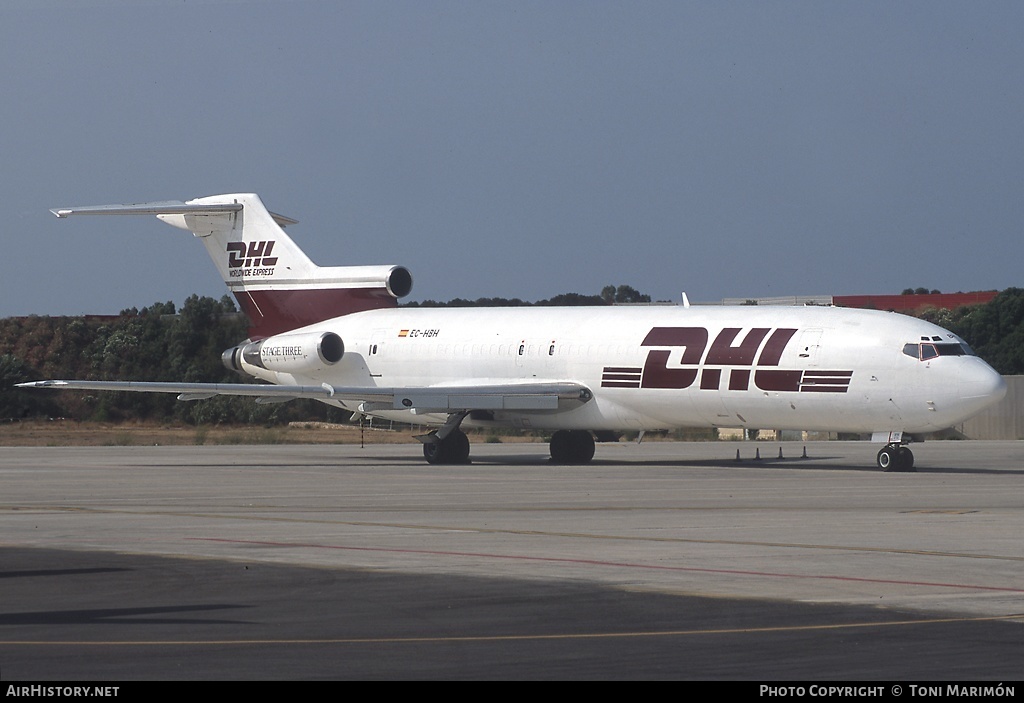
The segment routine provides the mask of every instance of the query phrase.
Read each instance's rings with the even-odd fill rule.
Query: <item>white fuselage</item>
[[[907,346],[933,343],[960,344],[962,340],[931,323],[893,313],[826,307],[617,306],[558,308],[394,308],[355,313],[308,326],[295,332],[333,332],[345,342],[341,361],[282,373],[243,364],[250,374],[277,384],[398,387],[523,382],[575,382],[590,388],[594,398],[567,412],[533,411],[473,412],[466,423],[552,429],[639,430],[699,426],[813,430],[930,432],[950,427],[991,404],[1006,392],[1002,378],[981,359],[969,354],[945,355],[923,360],[907,351]],[[444,422],[444,415],[410,417],[416,412],[364,408],[365,413],[411,422]],[[359,403],[331,400],[336,405],[358,411]]]

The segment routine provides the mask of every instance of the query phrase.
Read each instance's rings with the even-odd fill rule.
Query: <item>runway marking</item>
[[[883,547],[879,547],[755,541],[749,540],[701,539],[692,538],[562,532],[492,528],[405,523],[317,519],[175,511],[151,511],[52,506],[17,507],[20,510],[32,509],[71,512],[200,518],[211,519],[324,525],[342,525],[356,527],[382,527],[414,530],[458,532],[471,532],[483,534],[504,534],[524,536],[544,536],[615,541],[767,547],[816,550],[932,556],[936,557],[1024,562],[1024,556],[1000,555],[977,553],[965,553]]]
[[[790,573],[659,565],[599,560],[467,552],[439,550],[425,550],[373,547],[359,547],[306,543],[299,543],[219,538],[184,538],[188,541],[199,541],[280,547],[324,549],[328,550],[446,556],[557,563],[665,571],[721,574],[811,580],[822,580],[946,588],[1019,593],[1024,593],[1024,588],[1018,588],[935,582],[911,581],[846,576],[795,574]]]
[[[879,622],[763,627],[744,627],[734,628],[594,633],[567,633],[555,634],[455,636],[425,637],[276,639],[220,640],[129,640],[111,641],[71,640],[55,641],[21,640],[0,641],[0,646],[89,646],[104,647],[127,646],[256,645],[280,644],[397,644],[524,641],[671,637],[835,630],[916,626],[923,625],[1000,621],[1024,619],[1024,613],[1006,615],[953,618],[940,618]]]

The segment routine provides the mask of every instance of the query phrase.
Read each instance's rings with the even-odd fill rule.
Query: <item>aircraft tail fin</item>
[[[411,292],[412,276],[406,268],[399,266],[358,266],[322,267],[315,265],[282,229],[296,221],[269,211],[256,194],[229,194],[205,197],[185,202],[178,201],[52,209],[57,218],[75,215],[154,215],[168,224],[191,232],[202,241],[223,279],[250,320],[250,337],[254,339],[267,337],[335,317],[360,311],[395,306],[397,299]]]

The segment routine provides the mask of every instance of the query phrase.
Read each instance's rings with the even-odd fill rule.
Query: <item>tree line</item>
[[[192,295],[177,310],[172,302],[122,310],[118,316],[57,317],[35,316],[0,319],[0,418],[58,417],[96,421],[140,420],[193,423],[253,423],[274,424],[297,420],[344,421],[350,414],[311,400],[260,406],[250,399],[219,396],[199,402],[179,402],[174,394],[122,392],[53,392],[12,388],[15,383],[43,379],[129,380],[196,382],[239,382],[238,375],[222,367],[220,354],[247,337],[247,322],[227,294],[220,299]]]
[[[485,297],[472,300],[457,298],[444,302],[429,300],[418,302],[402,303],[406,307],[511,307],[534,306],[595,306],[615,304],[648,303],[652,301],[651,296],[640,292],[631,286],[625,285],[609,285],[604,287],[599,295],[587,295],[576,293],[566,293],[533,302],[525,301],[518,298]]]
[[[1009,288],[1002,291],[987,304],[965,306],[951,310],[935,309],[922,311],[919,316],[951,331],[967,341],[979,356],[989,363],[995,370],[1004,375],[1015,375],[1024,374],[1024,288]]]
[[[347,421],[349,413],[311,400],[259,406],[250,399],[220,396],[199,402],[178,402],[173,394],[35,391],[12,388],[16,383],[41,379],[131,380],[238,383],[239,376],[221,366],[220,353],[247,338],[247,321],[227,294],[219,299],[192,295],[180,308],[169,302],[122,310],[119,315],[106,317],[63,317],[33,316],[0,319],[0,418],[57,417],[98,421],[148,420],[162,422],[275,424],[300,420]],[[968,341],[980,356],[1003,375],[1024,374],[1024,289],[1010,287],[988,303],[951,310],[926,310],[920,316],[952,331]],[[532,303],[515,299],[485,298],[472,301],[457,299],[443,303],[425,301],[411,306],[568,305],[605,305],[616,302],[649,302],[651,298],[628,286],[607,286],[598,296],[568,293]]]

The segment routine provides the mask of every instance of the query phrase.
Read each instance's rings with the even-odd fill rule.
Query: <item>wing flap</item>
[[[570,408],[587,401],[592,397],[590,390],[581,384],[569,382],[557,383],[533,383],[468,386],[435,386],[416,388],[400,388],[392,389],[394,393],[393,409],[414,409],[417,413],[470,411],[475,410],[542,410],[553,411]]]
[[[440,393],[434,392],[423,394],[400,393],[396,397],[394,409],[413,408],[420,412],[438,411],[479,410],[558,410],[561,397],[557,394],[543,392],[530,394],[516,393],[510,394],[496,388],[492,393],[478,393],[469,395],[461,393]],[[404,400],[410,400],[409,406],[404,404]]]

